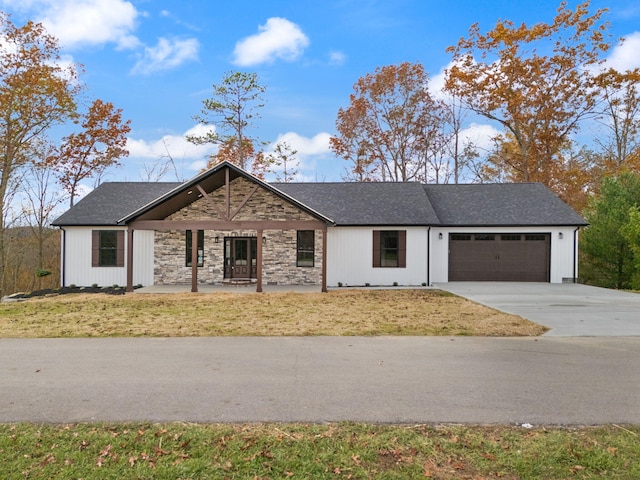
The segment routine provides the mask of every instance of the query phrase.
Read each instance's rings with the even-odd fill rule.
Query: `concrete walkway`
[[[640,424],[640,338],[567,338],[381,337],[249,337],[245,338],[155,338],[56,339],[0,339],[0,422],[184,421],[189,422],[252,422],[273,421],[294,422],[356,421],[392,423],[551,424]]]
[[[439,288],[507,313],[515,314],[551,328],[545,336],[640,336],[640,294],[607,289],[578,284],[564,284],[505,282],[449,282],[435,285]]]

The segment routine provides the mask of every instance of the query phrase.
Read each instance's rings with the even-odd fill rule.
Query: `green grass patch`
[[[131,424],[36,425],[30,424],[0,424],[0,479],[62,479],[73,478],[96,479],[142,479],[159,478],[182,479],[251,479],[296,478],[402,479],[411,478],[465,479],[501,478],[506,479],[631,479],[640,478],[640,427],[604,427],[529,429],[518,427],[441,426],[401,426],[352,423],[324,424],[255,424],[245,425]]]

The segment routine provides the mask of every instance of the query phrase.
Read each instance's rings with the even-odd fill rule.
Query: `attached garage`
[[[550,233],[456,233],[449,236],[449,281],[503,281],[550,282]]]

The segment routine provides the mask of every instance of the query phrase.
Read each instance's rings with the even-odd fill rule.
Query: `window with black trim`
[[[406,268],[406,230],[373,230],[373,267],[388,268]]]
[[[120,230],[94,230],[92,233],[92,267],[120,267],[124,266],[124,231]]]
[[[192,231],[187,229],[185,237],[185,264],[188,268],[192,266]],[[204,230],[198,230],[197,233],[197,246],[198,252],[197,259],[198,257],[197,264],[198,267],[203,267],[204,263]]]
[[[301,230],[297,232],[297,261],[296,265],[299,267],[314,267],[315,245],[315,232],[312,230]]]

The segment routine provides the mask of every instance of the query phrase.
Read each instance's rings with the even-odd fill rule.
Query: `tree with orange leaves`
[[[595,78],[603,56],[611,46],[606,23],[602,21],[603,9],[590,14],[588,0],[571,11],[562,1],[553,22],[518,26],[507,20],[499,20],[494,28],[485,34],[481,33],[477,23],[472,26],[467,37],[448,49],[453,55],[453,65],[447,72],[446,89],[463,100],[471,110],[503,126],[505,133],[498,139],[499,143],[508,142],[508,148],[501,147],[494,152],[491,162],[510,181],[539,181],[551,187],[571,202],[571,194],[562,185],[566,159],[565,152],[581,121],[594,116],[600,93],[595,86]]]
[[[444,143],[441,133],[444,104],[432,97],[428,89],[428,76],[420,63],[404,63],[377,68],[374,73],[363,76],[355,84],[349,107],[339,110],[336,123],[337,135],[330,139],[330,147],[335,153],[351,163],[347,178],[362,181],[427,181],[429,166],[429,159],[434,157],[434,152],[440,149]]]
[[[78,188],[82,180],[93,177],[99,178],[109,166],[119,165],[119,158],[129,155],[126,149],[127,135],[130,130],[130,120],[123,121],[121,109],[116,109],[112,103],[97,99],[92,103],[87,112],[83,114],[81,123],[82,131],[78,133],[73,133],[65,137],[56,154],[47,159],[48,163],[55,168],[60,183],[70,198],[70,207],[74,205],[74,200],[78,193]]]
[[[36,144],[51,127],[62,124],[76,114],[75,98],[81,89],[77,82],[77,68],[73,66],[65,67],[60,60],[58,41],[46,32],[41,24],[29,22],[20,27],[15,26],[6,14],[0,13],[0,296],[4,292],[6,285],[5,280],[6,264],[5,233],[8,202],[18,186],[16,178],[27,164],[40,161],[35,156]]]

